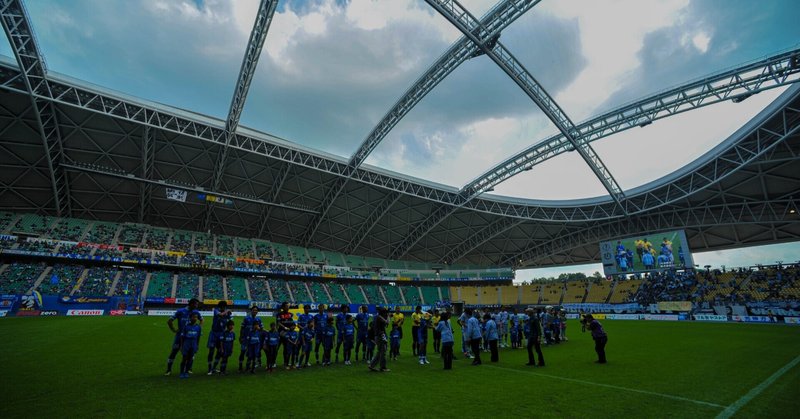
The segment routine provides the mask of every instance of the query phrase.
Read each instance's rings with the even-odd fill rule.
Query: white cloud
[[[540,6],[557,16],[569,19],[577,19],[580,29],[582,48],[581,52],[588,61],[588,65],[572,84],[555,97],[573,119],[577,121],[590,116],[593,110],[614,92],[625,84],[625,77],[640,65],[637,55],[643,44],[645,35],[658,29],[673,25],[680,21],[681,11],[689,4],[689,0],[674,0],[653,2],[636,0],[598,1],[572,1],[545,2]]]
[[[711,38],[707,33],[703,32],[699,32],[692,37],[692,42],[696,49],[702,53],[706,53],[708,51],[709,45]]]

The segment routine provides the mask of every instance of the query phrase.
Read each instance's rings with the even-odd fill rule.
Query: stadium
[[[794,417],[800,406],[800,251],[800,82],[800,33],[791,19],[800,9],[790,1],[765,5],[745,30],[724,24],[756,15],[748,6],[721,14],[702,2],[670,2],[566,5],[541,0],[457,1],[208,1],[76,2],[0,0],[0,16],[7,44],[0,43],[0,346],[4,356],[2,417],[73,417],[233,416],[406,417]],[[701,266],[704,253],[787,245],[790,259]],[[621,36],[613,49],[592,54],[592,26],[581,13],[613,15],[617,6],[629,9],[594,33],[612,37],[630,20],[641,23],[636,42]],[[593,263],[599,272],[530,280],[528,269],[569,268]],[[648,50],[672,25],[688,25],[693,32],[675,37],[671,49]],[[607,69],[627,49],[650,67]],[[700,28],[717,21],[716,32]],[[133,38],[148,46],[137,52]]]

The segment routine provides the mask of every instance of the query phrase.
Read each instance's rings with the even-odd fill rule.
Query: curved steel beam
[[[727,70],[645,98],[590,119],[576,126],[581,143],[588,143],[631,128],[647,126],[656,120],[727,100],[741,101],[752,95],[769,89],[786,85],[800,81],[800,47]],[[562,133],[544,140],[496,165],[463,187],[476,193],[485,192],[517,174],[529,170],[534,166],[551,158],[574,149]]]
[[[354,173],[397,123],[438,84],[462,63],[476,54],[478,46],[466,36],[462,36],[413,84],[374,127],[349,160],[344,177],[336,180],[332,186],[328,188],[319,206],[319,215],[312,218],[302,237],[301,242],[304,246],[308,246],[334,202],[339,196]],[[486,30],[480,35],[482,40],[487,42],[491,39],[496,38],[502,30],[538,3],[541,0],[502,0],[482,18],[481,23]]]
[[[374,206],[368,217],[362,222],[358,230],[352,237],[343,253],[346,254],[353,254],[358,247],[368,234],[381,219],[387,214],[390,209],[403,195],[398,192],[392,191],[385,195],[378,204]]]
[[[500,41],[494,39],[488,42],[475,35],[485,31],[480,22],[456,0],[425,0],[452,24],[471,40],[507,74],[545,114],[558,129],[571,146],[578,152],[618,205],[622,206],[622,202],[625,198],[624,192],[600,157],[587,142],[579,142],[580,135],[572,121],[543,87]]]
[[[562,221],[575,222],[606,219],[623,216],[617,205],[611,200],[591,200],[584,204],[569,204],[559,207],[557,203],[532,203],[519,200],[496,198],[470,197],[458,191],[424,184],[420,182],[371,169],[360,168],[351,174],[354,180],[377,187],[398,192],[441,204],[454,205],[485,213],[539,221]],[[213,144],[220,144],[223,140],[223,129],[212,120],[132,99],[86,87],[52,74],[43,82],[46,86],[35,91],[34,95],[39,99],[155,128]],[[345,175],[347,164],[341,161],[302,150],[265,134],[258,135],[237,133],[229,146],[246,152],[341,177]],[[781,111],[767,110],[750,121],[754,128],[741,132],[735,142],[753,142],[752,136],[763,126],[768,131],[779,132],[784,139],[787,132],[783,127],[796,127],[796,119],[791,118],[792,109],[800,109],[799,90],[796,85],[778,99],[774,105],[783,107]],[[649,187],[645,192],[628,191],[627,206],[637,202],[635,210],[640,211],[651,209],[660,205],[660,199],[669,195],[670,201],[681,197],[677,193],[666,194],[661,185]],[[0,89],[28,96],[21,70],[13,64],[0,60]],[[691,165],[696,166],[712,160],[708,155]],[[732,149],[729,143],[721,152]],[[731,164],[721,159],[718,163]],[[678,171],[685,174],[690,169]],[[652,194],[654,199],[645,198]]]
[[[473,56],[478,52],[478,45],[466,36],[462,36],[415,82],[391,108],[371,131],[350,159],[350,165],[356,167],[360,166],[397,123],[437,85],[459,65]],[[502,0],[481,18],[480,25],[484,30],[478,35],[481,43],[486,42],[498,36],[501,31],[541,1],[542,0]]]
[[[231,138],[235,135],[250,87],[277,4],[279,0],[261,0],[248,41],[234,91],[224,129],[224,142],[218,154],[211,180],[211,190],[220,190],[222,178],[225,171]],[[204,230],[209,230],[214,206],[207,202],[204,224]]]
[[[500,234],[522,224],[525,220],[507,217],[503,217],[497,219],[493,222],[478,232],[470,235],[466,240],[446,253],[439,261],[441,263],[453,264],[468,254],[476,248]]]
[[[1,0],[0,5],[0,22],[12,48],[19,68],[24,91],[31,99],[39,133],[44,147],[53,196],[56,215],[70,217],[72,213],[69,182],[66,172],[61,165],[64,157],[63,144],[54,102],[39,97],[38,93],[49,93],[46,65],[37,42],[26,8],[21,0]]]

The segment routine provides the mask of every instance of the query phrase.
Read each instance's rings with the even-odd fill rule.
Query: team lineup
[[[253,374],[266,363],[265,370],[271,373],[277,369],[279,352],[283,347],[283,368],[287,370],[312,367],[311,356],[313,351],[315,364],[329,366],[342,360],[348,366],[360,360],[366,363],[371,371],[388,372],[387,359],[398,360],[406,315],[398,307],[391,315],[387,307],[379,307],[375,315],[368,313],[367,306],[361,306],[355,316],[349,313],[349,305],[343,304],[336,315],[321,304],[316,314],[311,314],[307,304],[297,316],[289,310],[289,304],[284,302],[267,329],[256,306],[252,306],[242,321],[237,336],[232,312],[225,301],[220,301],[214,309],[211,330],[207,338],[207,375],[227,375],[229,359],[234,355],[235,344],[239,342],[238,372]],[[472,360],[471,365],[482,365],[481,352],[489,352],[491,362],[499,362],[499,348],[523,348],[523,341],[527,339],[528,366],[545,367],[545,362],[541,347],[567,341],[565,312],[549,308],[543,309],[528,308],[522,313],[497,309],[482,313],[469,307],[456,319],[461,331],[461,356]],[[422,366],[430,363],[427,354],[429,333],[432,337],[433,351],[442,358],[445,371],[453,368],[455,340],[449,310],[428,312],[417,306],[411,316],[412,354]],[[203,318],[199,310],[199,300],[192,298],[185,308],[178,309],[166,322],[174,336],[164,375],[171,375],[177,353],[182,353],[179,378],[189,378],[201,342]],[[601,324],[589,314],[581,317],[582,331],[590,330],[598,357],[598,363],[606,363],[605,348],[608,338]]]

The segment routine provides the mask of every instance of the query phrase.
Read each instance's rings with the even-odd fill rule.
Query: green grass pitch
[[[0,417],[259,417],[327,418],[332,417],[436,418],[575,417],[715,417],[800,355],[800,329],[789,326],[629,321],[603,321],[609,336],[607,365],[597,365],[590,335],[580,333],[578,323],[571,320],[568,330],[569,343],[543,348],[547,364],[544,368],[525,367],[525,350],[501,349],[499,364],[490,364],[485,354],[483,366],[474,367],[462,358],[455,361],[453,371],[443,371],[441,361],[429,348],[431,365],[421,367],[411,355],[409,338],[403,340],[400,361],[389,361],[390,373],[370,373],[363,363],[268,373],[260,371],[255,375],[206,376],[206,351],[203,347],[196,357],[194,376],[187,380],[177,378],[177,364],[171,377],[162,376],[171,340],[165,317],[126,317],[78,318],[0,318],[0,351],[2,358]],[[736,412],[737,417],[795,417],[800,409],[800,367],[796,364]]]

